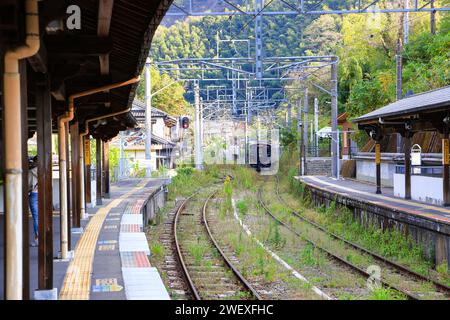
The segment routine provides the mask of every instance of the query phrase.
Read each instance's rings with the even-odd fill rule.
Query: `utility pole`
[[[306,161],[308,154],[307,149],[308,151],[308,133],[309,135],[308,126],[308,113],[309,109],[308,100],[309,99],[308,92],[308,88],[305,88],[304,96],[304,100],[303,113],[304,111],[302,124],[303,126],[303,148],[304,168],[304,174],[307,174],[307,161]]]
[[[333,56],[331,67],[331,112],[332,136],[332,146],[331,150],[332,162],[332,178],[338,178],[338,170],[339,172],[338,163],[338,156],[339,158],[338,149],[338,143],[339,143],[337,131],[338,127],[337,119],[338,109],[338,80],[337,82],[338,58]]]
[[[318,134],[319,126],[318,122],[319,110],[319,102],[318,98],[315,98],[314,103],[314,128],[315,134],[314,138],[315,144],[315,156],[318,157],[319,157],[319,140]]]
[[[303,155],[303,142],[302,117],[301,99],[299,99],[297,105],[298,109],[297,110],[297,129],[299,140],[298,146],[299,158],[299,175],[303,175],[304,174]]]
[[[406,45],[409,43],[409,12],[405,12],[404,15],[404,38],[403,42],[405,46]],[[405,0],[404,7],[405,9],[409,9],[409,0]]]
[[[146,172],[146,177],[149,178],[151,177],[151,153],[152,119],[151,113],[152,109],[152,88],[151,79],[150,62],[148,58],[145,68],[146,91],[145,98],[146,102],[145,117],[145,131],[146,135],[145,142],[145,158],[147,163]]]
[[[197,170],[202,170],[203,168],[202,146],[201,127],[201,114],[200,107],[200,93],[199,84],[197,81],[194,83],[195,103],[195,165]]]
[[[434,35],[436,34],[436,11],[434,10],[431,12],[430,23],[431,34]],[[431,8],[434,9],[434,5],[435,1],[433,0],[431,0],[430,3]]]
[[[403,64],[402,49],[403,51],[402,39],[403,37],[403,43],[407,44],[409,40],[409,28],[408,15],[404,13],[403,16],[403,28],[400,29],[398,37],[396,52],[396,99],[401,101],[402,97],[402,86]],[[403,139],[400,133],[397,133],[396,144],[396,152],[401,153],[402,151]],[[408,0],[405,0],[405,5],[404,3],[405,8],[409,7],[409,3]]]
[[[290,132],[292,129],[292,107],[291,103],[288,103],[287,118],[288,118],[287,121],[287,125]]]
[[[402,48],[400,40],[400,38],[397,43],[396,66],[396,99],[401,101],[402,97]],[[397,154],[402,152],[402,147],[403,141],[402,137],[400,133],[397,133],[396,144],[396,150]]]
[[[402,47],[400,39],[399,39],[397,43],[397,47],[396,52],[397,50],[396,57],[396,96],[397,100],[401,100],[402,98],[402,51]]]

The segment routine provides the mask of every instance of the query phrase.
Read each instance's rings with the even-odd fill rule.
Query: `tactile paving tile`
[[[147,239],[144,233],[140,232],[141,233],[120,233],[119,238],[119,248],[120,252],[133,252],[140,251],[144,252],[149,255],[150,251],[148,246]]]
[[[140,268],[151,267],[150,263],[147,256],[146,252],[122,252],[121,255],[122,268]]]
[[[170,297],[156,268],[151,267],[149,268],[122,268],[123,277],[125,286],[125,292],[128,300],[170,300]]]
[[[136,224],[142,226],[143,224],[143,222],[142,215],[126,214],[125,213],[122,217],[121,224]]]
[[[136,224],[122,224],[121,227],[121,232],[127,233],[131,233],[142,232],[142,227],[140,225]]]

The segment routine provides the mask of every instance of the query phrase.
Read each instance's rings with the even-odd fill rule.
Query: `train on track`
[[[253,168],[258,172],[265,168],[271,168],[272,164],[272,146],[270,142],[264,141],[250,141],[248,146],[249,154],[249,165]]]

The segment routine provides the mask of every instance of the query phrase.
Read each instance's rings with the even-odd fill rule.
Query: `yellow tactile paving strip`
[[[106,206],[99,209],[95,215],[91,219],[86,227],[84,232],[79,241],[75,250],[74,257],[67,270],[66,276],[59,296],[60,300],[88,300],[90,295],[91,276],[94,256],[97,240],[101,230],[104,221],[110,210],[119,205],[121,201],[140,189],[144,188],[148,181],[149,180],[143,180],[134,188],[113,201]]]

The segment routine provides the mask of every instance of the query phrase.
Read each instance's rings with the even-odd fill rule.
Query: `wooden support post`
[[[381,146],[378,140],[375,146],[376,150],[376,194],[380,194],[382,193],[381,188]]]
[[[4,257],[6,253],[7,240],[6,231],[6,217],[3,217],[4,221],[3,226],[0,230],[1,235],[3,239],[3,248],[0,247],[0,252]],[[3,120],[0,129],[0,137],[1,135],[0,144],[1,154],[4,155],[5,153],[5,131],[4,133],[5,124]],[[5,181],[5,156],[0,156],[1,171],[0,176],[3,181]],[[4,74],[4,53],[0,47],[0,74]],[[6,259],[3,259],[3,271],[2,273],[3,279],[7,279],[6,266]],[[1,115],[2,119],[4,119],[4,99],[0,99]],[[3,292],[6,293],[7,289],[6,285],[6,281],[3,280]],[[0,77],[0,88],[4,88],[3,77]],[[6,190],[7,189],[3,188],[3,199],[6,199]]]
[[[53,289],[53,212],[52,189],[52,116],[51,99],[48,80],[45,76],[37,87],[36,94],[37,133],[38,167],[38,200],[39,232],[38,278],[38,290],[49,290]]]
[[[449,167],[450,162],[449,155],[450,150],[449,145],[449,140],[448,133],[443,134],[442,145],[442,152],[443,174],[443,205],[446,206],[450,206],[450,188]]]
[[[28,105],[27,70],[27,61],[22,59],[19,63],[19,71],[21,75],[21,79],[20,83],[21,87],[20,91],[21,99],[21,109],[22,141],[21,149],[22,148],[22,205],[23,211],[22,234],[22,239],[23,243],[22,252],[23,259],[22,268],[22,276],[23,282],[22,293],[22,297],[25,301],[30,299],[30,274],[29,245],[30,241],[29,236],[29,206],[28,199],[29,201],[28,190],[28,150],[27,146],[28,134],[28,122],[27,109]]]
[[[79,195],[80,190],[79,179],[79,130],[78,121],[70,125],[71,147],[71,174],[72,196],[72,224],[74,228],[79,228],[81,219]]]
[[[404,138],[405,146],[405,153],[404,151],[405,157],[405,199],[410,200],[411,198],[411,137],[409,133],[407,133]]]
[[[102,205],[102,155],[101,157],[102,151],[102,140],[98,138],[96,140],[96,188],[97,186],[96,195],[96,204],[98,205]]]
[[[85,197],[86,203],[90,203],[92,202],[91,195],[91,161],[90,144],[90,140],[89,136],[85,136],[85,188]]]
[[[103,143],[103,165],[104,189],[103,187],[104,193],[104,198],[109,200],[110,196],[110,185],[109,164],[109,141],[107,141]]]
[[[72,199],[71,194],[72,194],[71,189],[71,169],[70,171],[71,166],[71,162],[70,160],[71,156],[69,150],[70,141],[69,128],[69,123],[67,122],[65,123],[66,143],[66,147],[67,163],[66,168],[67,182],[66,180],[67,188],[67,206],[68,214],[67,223],[68,247],[68,251],[71,251],[71,228],[72,224],[71,219],[71,203]]]

